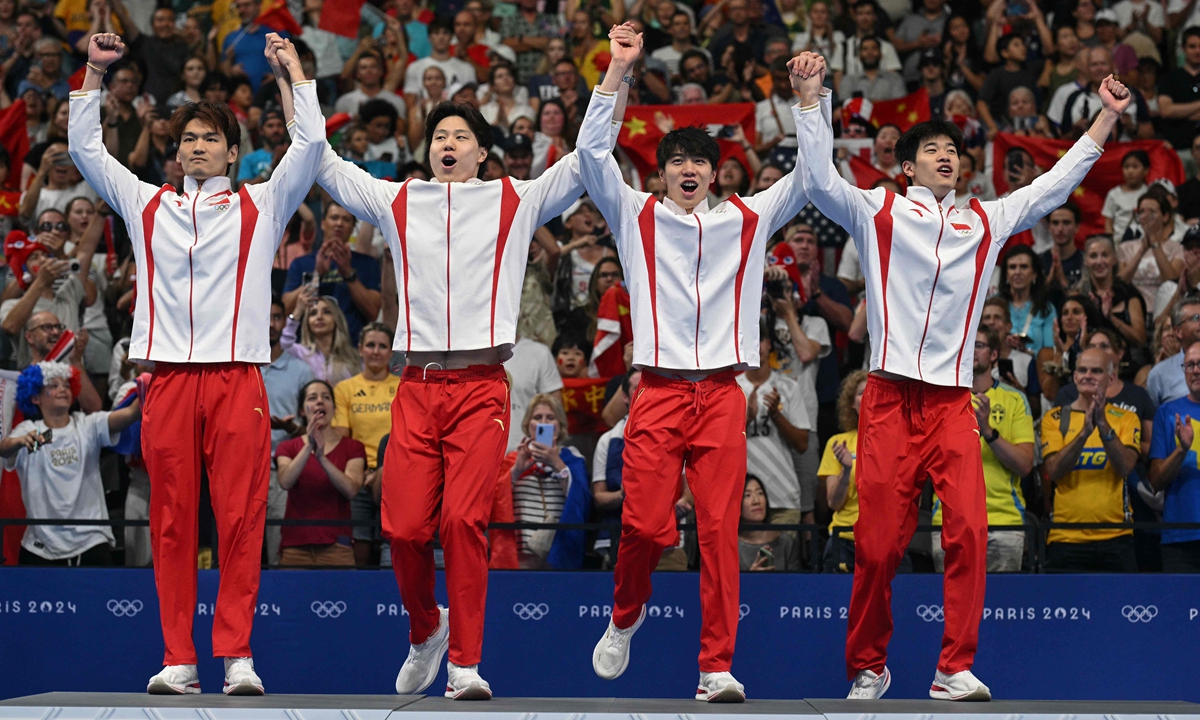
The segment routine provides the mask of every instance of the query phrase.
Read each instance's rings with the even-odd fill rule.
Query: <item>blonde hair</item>
[[[868,371],[859,370],[851,373],[843,380],[837,400],[837,414],[839,426],[843,433],[858,429],[859,414],[854,408],[854,401],[858,385],[868,379]]]
[[[1114,287],[1118,284],[1119,259],[1117,253],[1115,242],[1111,236],[1103,234],[1091,235],[1086,241],[1082,251],[1086,257],[1090,247],[1098,242],[1107,245],[1114,263],[1110,273],[1111,282]],[[1095,284],[1089,267],[1084,261],[1080,279],[1077,284],[1079,292],[1085,295],[1092,293],[1095,289]]]
[[[548,393],[542,393],[534,396],[530,401],[523,418],[521,427],[524,433],[528,435],[529,424],[537,408],[544,405],[550,407],[556,418],[559,427],[555,439],[559,445],[568,438],[567,426],[568,422],[564,408],[555,395]]]
[[[334,327],[329,356],[324,357],[327,376],[337,376],[336,370],[345,371],[345,377],[351,377],[361,372],[362,364],[361,358],[351,341],[345,316],[336,301],[328,296],[318,297],[316,302],[324,305],[330,312],[334,320]],[[320,353],[309,327],[308,318],[308,306],[302,309],[300,317],[300,334],[299,343],[312,352]]]

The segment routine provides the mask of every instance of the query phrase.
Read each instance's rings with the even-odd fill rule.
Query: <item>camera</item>
[[[768,280],[764,285],[767,295],[773,299],[785,299],[789,297],[790,293],[790,282],[783,280]]]
[[[74,258],[71,258],[69,264],[69,269],[70,273],[77,274],[81,271],[81,265],[78,259]]]

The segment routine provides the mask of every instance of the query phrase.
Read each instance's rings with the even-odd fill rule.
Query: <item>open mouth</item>
[[[939,164],[937,168],[937,173],[942,176],[948,178],[952,177],[953,174],[953,170],[951,165],[947,163]]]
[[[681,190],[687,195],[693,195],[699,188],[699,183],[693,180],[684,180],[681,184]]]
[[[454,156],[450,155],[444,155],[441,159],[441,164],[444,169],[451,169],[457,164],[457,160]]]

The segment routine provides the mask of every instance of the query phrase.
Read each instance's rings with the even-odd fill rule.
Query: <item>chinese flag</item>
[[[79,91],[82,87],[86,74],[87,68],[86,63],[68,77],[68,84],[69,88],[72,92]]]
[[[1178,186],[1185,180],[1182,163],[1176,152],[1160,140],[1139,141],[1106,143],[1103,153],[1080,185],[1074,192],[1071,199],[1080,208],[1083,219],[1078,229],[1077,242],[1090,235],[1104,233],[1104,219],[1101,212],[1107,192],[1122,182],[1121,158],[1129,151],[1142,150],[1148,153],[1151,163],[1147,179],[1148,183],[1164,177]],[[1039,169],[1044,173],[1073,146],[1073,141],[1024,137],[1001,133],[994,138],[994,168],[993,183],[998,196],[1010,191],[1004,168],[1004,159],[1009,149],[1018,146],[1029,151]]]
[[[364,0],[339,0],[335,2],[326,0],[322,8],[318,28],[348,38],[357,38],[360,22],[360,13]]]
[[[872,102],[869,119],[876,128],[888,124],[893,124],[898,126],[902,132],[914,125],[931,119],[928,91],[923,87],[909,95],[895,100]]]
[[[25,103],[21,100],[16,100],[9,108],[0,112],[0,142],[10,155],[10,169],[6,187],[17,188],[20,180],[22,163],[29,149],[29,140],[26,126]]]
[[[594,377],[614,377],[625,373],[624,356],[625,345],[633,340],[630,310],[630,296],[623,282],[611,288],[602,296],[597,313],[597,328],[589,371]]]
[[[17,216],[18,212],[19,201],[21,193],[18,191],[11,191],[0,189],[0,216],[6,216],[13,217]]]
[[[733,104],[712,104],[677,106],[632,106],[627,108],[623,125],[618,137],[618,143],[634,163],[643,179],[657,173],[657,147],[664,134],[655,121],[659,117],[673,119],[675,128],[694,126],[704,128],[715,137],[725,125],[741,125],[747,139],[755,137],[755,105],[748,103]],[[750,175],[749,164],[741,145],[727,140],[718,139],[722,162],[731,157],[738,160]]]
[[[907,187],[907,179],[902,174],[897,177],[890,176],[881,171],[858,155],[851,155],[848,161],[849,166],[855,178],[855,185],[862,189],[871,189],[877,181],[886,179],[895,181],[903,188]]]
[[[564,387],[562,391],[564,408],[568,417],[568,430],[570,434],[601,433],[608,429],[601,416],[605,403],[604,397],[607,383],[610,378],[563,378]]]
[[[279,33],[285,33],[294,38],[300,36],[303,31],[301,27],[296,21],[287,6],[286,0],[264,0],[261,6],[261,11],[256,22]]]

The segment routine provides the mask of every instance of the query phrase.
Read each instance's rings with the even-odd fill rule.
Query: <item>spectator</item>
[[[1175,302],[1171,312],[1172,333],[1177,339],[1181,350],[1174,355],[1157,363],[1149,373],[1146,383],[1146,388],[1152,402],[1160,407],[1171,401],[1185,396],[1188,392],[1186,380],[1183,371],[1184,353],[1182,349],[1190,347],[1200,339],[1200,297],[1188,295]]]
[[[792,50],[794,55],[804,52],[814,52],[820,54],[831,65],[833,59],[842,55],[845,36],[841,31],[834,28],[830,15],[829,4],[824,0],[814,0],[808,11],[808,28],[797,33],[793,39]],[[832,75],[827,80],[827,86],[832,83]]]
[[[592,492],[595,509],[601,522],[614,525],[613,530],[599,530],[594,548],[604,558],[604,569],[610,569],[615,566],[619,545],[622,506],[624,498],[624,491],[622,483],[624,436],[630,405],[630,398],[634,397],[641,377],[641,370],[632,369],[621,379],[619,401],[623,407],[620,419],[599,438],[592,461]]]
[[[1169,202],[1162,197],[1146,193],[1137,200],[1136,216],[1142,229],[1142,238],[1125,240],[1118,248],[1120,263],[1120,276],[1123,281],[1133,284],[1141,293],[1147,307],[1154,308],[1160,288],[1165,282],[1174,283],[1179,280],[1183,270],[1184,252],[1182,245],[1171,238],[1174,232],[1173,213]]]
[[[579,503],[575,500],[584,498],[590,506],[590,488],[584,459],[574,447],[561,445],[567,437],[566,415],[556,398],[549,395],[538,395],[532,399],[521,423],[526,436],[519,442],[511,472],[514,514],[516,522],[543,523],[582,522],[587,518],[567,519],[566,511],[576,514]],[[521,569],[572,566],[577,569],[582,563],[582,531],[558,531],[551,529],[519,530],[519,561]],[[540,425],[548,425],[553,444],[548,446],[535,440]]]
[[[857,448],[859,407],[867,383],[867,371],[859,370],[848,374],[840,386],[837,403],[837,416],[840,433],[830,437],[826,444],[817,475],[825,483],[827,504],[834,513],[829,528],[830,536],[824,552],[823,572],[852,573],[854,568],[854,538],[852,529],[858,518],[859,512],[854,463]]]
[[[30,365],[37,364],[47,360],[57,348],[66,330],[53,313],[45,311],[33,313],[25,326],[24,335],[30,351]],[[84,366],[83,359],[90,343],[88,333],[82,329],[74,339],[74,346],[67,357],[60,360],[78,371],[80,380],[78,394],[80,409],[86,413],[95,412],[103,408],[103,402]]]
[[[1073,26],[1061,25],[1055,29],[1055,52],[1044,66],[1037,85],[1045,98],[1053,98],[1060,87],[1076,82],[1080,74],[1080,53],[1082,46]]]
[[[63,56],[61,44],[57,39],[44,38],[35,42],[34,55],[37,60],[30,70],[26,78],[17,85],[17,95],[23,95],[27,89],[33,89],[45,96],[52,96],[61,102],[66,101],[70,90],[67,78],[62,66]]]
[[[510,359],[504,361],[505,368],[509,375],[510,389],[510,417],[523,417],[533,397],[547,395],[555,398],[562,404],[562,378],[559,374],[555,356],[546,345],[531,338],[518,334]],[[524,436],[524,428],[511,422],[507,452],[514,452]]]
[[[847,98],[853,97],[859,94],[869,101],[881,101],[897,99],[906,95],[906,87],[900,74],[891,70],[881,69],[882,45],[883,41],[873,35],[859,39],[859,64],[862,70],[857,73],[846,73],[842,78],[839,87],[839,94]],[[864,6],[861,1],[858,7]]]
[[[778,58],[770,65],[770,75],[773,81],[770,96],[756,104],[756,128],[758,137],[755,152],[764,156],[772,154],[775,148],[786,149],[794,155],[797,144],[796,129],[791,110],[796,100],[792,87],[786,58]]]
[[[294,312],[288,315],[288,320],[281,337],[281,346],[308,365],[315,379],[324,380],[334,385],[352,376],[361,368],[361,359],[351,342],[345,317],[336,302],[328,296],[316,297],[314,285],[306,284],[300,290],[298,302],[299,316]]]
[[[945,25],[945,36],[942,51],[946,82],[950,89],[968,90],[972,93],[978,93],[982,88],[985,80],[984,61],[973,33],[971,21],[964,15],[956,13],[949,16]]]
[[[1166,20],[1163,5],[1149,0],[1122,0],[1112,5],[1112,12],[1116,15],[1118,28],[1120,36],[1124,37],[1133,32],[1143,33],[1152,39],[1155,44],[1162,42]]]
[[[1068,136],[1077,135],[1086,130],[1092,119],[1102,106],[1098,90],[1101,82],[1113,72],[1112,54],[1106,49],[1101,47],[1091,47],[1085,54],[1085,71],[1081,72],[1079,81],[1061,86],[1050,100],[1045,114],[1057,129],[1060,135]],[[1137,134],[1136,121],[1136,103],[1131,103],[1118,124],[1124,135],[1131,137]]]
[[[269,111],[263,114],[260,129],[261,147],[242,156],[238,172],[239,185],[255,184],[267,181],[290,144],[290,138],[287,132],[285,120],[281,112]]]
[[[994,329],[981,325],[976,332],[973,363],[973,408],[979,426],[988,526],[1013,526],[1025,524],[1025,501],[1020,480],[1033,471],[1035,438],[1032,413],[1024,393],[995,381],[993,375],[1002,345],[1000,336]],[[1020,572],[1024,556],[1025,534],[1024,530],[989,530],[987,544],[987,572]],[[932,539],[934,566],[939,573],[943,571],[945,553],[942,548],[941,531],[934,531]],[[941,526],[942,510],[940,500],[935,496],[933,522],[934,526]]]
[[[538,0],[519,0],[516,13],[502,20],[500,30],[504,44],[517,53],[517,69],[518,81],[523,84],[529,83],[551,39],[562,36],[562,30],[556,16],[538,12]]]
[[[787,35],[779,28],[765,23],[752,17],[749,0],[729,0],[724,7],[724,23],[718,22],[722,19],[721,8],[717,8],[706,17],[701,30],[702,35],[715,29],[707,45],[712,57],[721,57],[729,45],[736,42],[749,45],[753,57],[759,58],[763,56],[766,44],[770,38]]]
[[[988,175],[977,171],[976,164],[976,156],[967,151],[960,156],[959,176],[955,188],[955,204],[960,209],[969,206],[971,200],[991,201],[996,199],[995,192]]]
[[[1105,402],[1107,386],[1115,372],[1112,355],[1097,349],[1088,349],[1080,353],[1073,376],[1080,396],[1070,406],[1056,408],[1043,417],[1041,434],[1044,445],[1044,470],[1053,490],[1054,520],[1065,523],[1121,523],[1129,521],[1132,512],[1126,497],[1125,479],[1134,468],[1139,456],[1141,428],[1136,414],[1122,410]],[[1133,572],[1137,570],[1132,531],[1126,528],[1089,530],[1054,528],[1047,537],[1046,570],[1053,572]]]
[[[16,278],[16,283],[23,293],[0,304],[0,329],[12,336],[20,334],[17,347],[17,368],[24,368],[32,361],[27,334],[20,331],[36,313],[45,311],[52,312],[62,325],[73,332],[80,329],[80,307],[88,298],[89,292],[94,299],[95,288],[87,277],[94,246],[80,253],[79,268],[75,273],[71,269],[72,261],[54,258],[52,252],[46,245],[35,240],[31,241],[14,231],[5,242],[5,257]]]
[[[1003,297],[993,296],[985,301],[980,323],[990,328],[999,335],[1001,343],[998,357],[992,372],[994,379],[1008,384],[1023,392],[1029,387],[1029,380],[1033,357],[1030,353],[1024,351],[1023,344],[1016,336],[1012,335],[1012,326],[1009,303]]]
[[[354,73],[355,89],[338,97],[335,108],[336,112],[344,112],[356,118],[360,118],[361,106],[368,101],[377,99],[385,101],[393,107],[398,118],[402,119],[407,116],[406,100],[396,93],[401,78],[394,72],[385,73],[385,64],[383,58],[377,51],[371,51],[357,53],[357,60],[353,63]],[[429,67],[439,67],[445,75],[446,69],[427,59],[411,64],[406,71],[409,76],[415,74],[417,84],[422,83],[424,70]],[[415,103],[418,89],[414,87],[412,99]],[[418,66],[422,66],[420,70],[413,70]],[[405,93],[410,92],[406,84]]]
[[[563,225],[570,234],[568,241],[560,246],[560,256],[556,270],[556,285],[554,301],[555,324],[561,329],[569,322],[568,318],[574,310],[585,307],[588,303],[592,274],[597,264],[605,257],[616,257],[612,246],[601,245],[596,234],[596,225],[599,215],[590,201],[585,198],[577,201],[562,214]],[[543,107],[543,113],[558,102],[549,100]]]
[[[1010,91],[1007,102],[1005,115],[1002,119],[1002,124],[1000,131],[1022,136],[1040,137],[1053,139],[1055,135],[1049,121],[1043,116],[1038,114],[1036,97],[1033,91],[1029,88],[1022,86]]]
[[[271,363],[261,367],[263,383],[266,392],[271,421],[272,456],[282,442],[302,430],[296,419],[300,412],[299,397],[304,386],[314,378],[309,366],[291,353],[285,352],[281,344],[282,333],[286,323],[286,313],[281,299],[276,296],[272,298],[269,333],[271,352]],[[267,519],[281,519],[285,516],[288,494],[279,485],[277,468],[272,465],[267,507]],[[275,562],[279,555],[281,532],[279,527],[267,526],[265,539],[268,562]]]
[[[991,134],[998,132],[1001,123],[1007,114],[1010,92],[1019,87],[1031,88],[1036,87],[1037,75],[1028,68],[1027,61],[1027,49],[1024,39],[1016,34],[1011,33],[1000,37],[997,43],[997,52],[1004,63],[988,73],[978,99],[977,110],[980,118]],[[1090,121],[1090,115],[1086,118]]]
[[[18,380],[16,403],[26,417],[0,444],[4,470],[17,472],[26,511],[32,517],[54,519],[107,520],[108,515],[100,469],[100,449],[117,444],[122,431],[141,417],[141,403],[137,398],[126,408],[112,412],[69,412],[79,389],[78,371],[62,363],[42,362],[25,369]],[[31,526],[25,529],[19,560],[22,565],[109,565],[109,548],[116,543],[108,526],[68,526]]]
[[[971,154],[975,161],[975,168],[986,166],[983,156],[983,150],[988,141],[987,131],[983,124],[977,118],[976,104],[965,90],[955,89],[946,93],[943,112],[943,118],[955,124],[963,133],[963,148],[966,154]]]
[[[774,571],[793,572],[801,570],[799,544],[794,534],[780,531],[740,529],[738,534],[739,562],[741,571]],[[741,524],[768,524],[773,509],[762,483],[752,472],[746,475],[745,487],[742,499]]]
[[[237,30],[225,36],[221,48],[219,64],[216,57],[210,55],[209,67],[218,67],[225,76],[242,75],[248,79],[254,92],[257,92],[265,77],[271,74],[271,70],[267,62],[265,54],[267,34],[275,31],[257,21],[260,10],[260,4],[254,0],[233,0],[233,5],[238,15],[241,25]],[[281,32],[282,37],[289,37],[286,32]]]
[[[381,272],[379,261],[368,255],[351,251],[348,241],[355,224],[355,217],[337,203],[329,202],[326,207],[321,225],[323,241],[317,252],[295,259],[289,267],[283,295],[284,305],[294,315],[302,285],[315,284],[317,290],[314,294],[335,298],[340,309],[345,314],[349,334],[356,337],[364,325],[377,317],[383,300],[380,291]]]
[[[180,88],[180,80],[190,53],[189,45],[178,35],[175,10],[169,7],[161,7],[153,11],[151,18],[151,35],[142,34],[134,22],[123,23],[128,30],[124,39],[129,49],[130,57],[138,63],[145,77],[144,91],[152,96],[158,105],[165,107],[170,99]]]
[[[919,65],[924,51],[938,48],[941,44],[948,13],[944,0],[923,0],[918,11],[906,15],[896,29],[894,40],[896,50],[905,57],[903,72],[906,83],[917,83],[921,75]]]
[[[533,120],[536,116],[534,109],[517,96],[514,69],[506,64],[496,64],[491,68],[488,79],[489,87],[480,111],[489,124],[507,129],[517,118],[524,117]]]
[[[810,442],[810,432],[815,431],[814,419],[808,413],[800,385],[777,370],[773,370],[769,362],[762,362],[760,366],[737,376],[736,381],[747,397],[746,427],[747,447],[747,471],[755,477],[771,502],[771,508],[762,522],[777,524],[793,524],[812,521],[816,494],[816,472],[810,477],[798,477],[791,453],[805,454]],[[764,319],[760,327],[760,358],[770,358],[775,344],[771,330]]]
[[[141,105],[154,101],[148,96],[139,96],[141,77],[135,65],[128,64],[113,69],[108,86],[109,91],[104,104],[102,115],[104,143],[109,152],[123,165],[129,167],[129,156],[136,146],[141,133],[146,111],[138,112]]]
[[[710,196],[709,201],[710,207],[715,207],[735,195],[747,196],[750,189],[750,176],[740,159],[731,156],[722,161],[717,169],[716,181],[710,187]]]
[[[998,64],[1004,61],[999,55],[999,47],[996,41],[1005,33],[1012,33],[1021,37],[1024,42],[1029,60],[1035,68],[1040,67],[1044,57],[1053,46],[1053,37],[1038,2],[1028,2],[1013,6],[1004,0],[992,0],[985,17],[986,39],[982,44],[984,62],[991,64]]]
[[[1185,461],[1195,452],[1195,418],[1200,419],[1200,344],[1193,343],[1184,353],[1183,369],[1188,389],[1187,395],[1163,404],[1155,414],[1150,451],[1150,484],[1155,491],[1166,493],[1163,506],[1163,521],[1170,523],[1195,523],[1200,515],[1200,481],[1200,472],[1194,464]],[[1169,573],[1200,573],[1200,532],[1193,530],[1163,530],[1161,541],[1163,571]]]
[[[1029,246],[1017,245],[1009,251],[1001,268],[999,294],[1009,302],[1010,316],[1018,338],[1024,343],[1024,349],[1034,355],[1043,348],[1053,346],[1053,327],[1057,314],[1047,297],[1046,280],[1040,259]]]
[[[37,170],[21,198],[19,215],[28,221],[38,217],[47,209],[65,210],[67,202],[74,197],[85,196],[94,201],[98,200],[98,196],[84,180],[68,154],[66,140],[53,142],[46,147]]]
[[[367,131],[368,145],[363,158],[369,162],[374,161],[400,166],[410,161],[412,157],[407,144],[407,133],[399,132],[401,117],[391,103],[378,99],[365,101],[359,108],[359,116]]]
[[[561,104],[566,116],[570,130],[567,134],[573,139],[585,114],[590,97],[590,92],[586,91],[580,92],[580,87],[587,87],[572,60],[564,59],[557,62],[552,76],[558,89],[558,95],[557,99]]]
[[[84,268],[82,264],[85,259],[79,256],[90,248],[95,248],[105,230],[107,218],[98,213],[91,200],[85,197],[77,197],[67,204],[67,219],[70,235],[62,249],[63,257],[74,258],[81,263],[81,272],[87,272],[89,280],[95,290],[94,299],[83,308],[80,323],[81,328],[86,331],[87,337],[84,365],[88,374],[99,377],[109,374],[113,344],[113,340],[106,314],[105,296],[108,288],[108,274],[103,262],[103,255],[98,259],[93,249],[90,253],[91,267]],[[107,211],[107,205],[101,201],[102,208]],[[45,221],[38,228],[45,226]]]
[[[736,84],[724,74],[714,74],[712,63],[708,55],[698,50],[689,50],[683,54],[680,63],[682,81],[698,85],[703,88],[708,98],[708,103],[720,103],[729,102],[736,88]]]
[[[531,176],[537,178],[557,161],[574,150],[573,143],[568,136],[569,129],[567,125],[568,112],[561,99],[556,98],[542,102],[538,111],[535,137],[533,143],[533,159],[531,167]]]
[[[1123,179],[1121,184],[1109,190],[1101,213],[1105,219],[1105,232],[1119,242],[1125,239],[1125,232],[1134,216],[1138,206],[1138,200],[1145,192],[1147,188],[1145,181],[1150,165],[1148,154],[1143,150],[1133,150],[1126,153],[1122,160],[1122,169]]]
[[[575,334],[568,334],[564,333],[557,336],[551,349],[554,356],[558,372],[561,378],[583,378],[587,376],[587,370],[592,346],[583,338]]]
[[[549,40],[545,51],[526,85],[529,91],[530,104],[535,110],[539,108],[542,101],[560,97],[560,89],[555,80],[554,73],[558,63],[564,60],[570,60],[567,56],[567,44],[565,39],[556,37]],[[582,93],[586,94],[586,88],[583,84],[582,78],[577,78],[577,89]]]
[[[454,14],[452,19],[453,37],[451,44],[451,52],[455,58],[465,61],[474,67],[476,80],[482,82],[491,68],[493,53],[490,47],[475,42],[476,34],[475,15],[464,9]],[[506,49],[514,61],[516,56]]]
[[[1200,174],[1194,174],[1185,182],[1178,187],[1179,206],[1178,211],[1188,224],[1196,225],[1200,220]],[[1200,133],[1191,142],[1190,158],[1195,165],[1200,169]]]
[[[533,160],[533,150],[532,143],[526,135],[514,133],[504,143],[506,169],[509,176],[516,180],[530,180]]]
[[[398,0],[393,4],[394,16],[402,25],[411,51],[417,58],[427,57],[431,52],[428,26],[433,18],[433,14],[413,0]]]
[[[1142,348],[1146,343],[1146,307],[1139,291],[1118,276],[1116,254],[1111,237],[1105,234],[1088,238],[1084,247],[1084,270],[1079,287],[1080,291],[1089,296],[1103,318],[1115,328],[1132,348]]]
[[[312,380],[303,387],[297,404],[299,415],[304,421],[304,435],[282,442],[275,451],[279,485],[288,493],[285,519],[351,520],[350,499],[356,496],[363,484],[366,450],[360,441],[345,436],[331,425],[331,417],[337,410],[333,389],[324,380]],[[355,561],[345,527],[289,526],[283,528],[279,566],[354,567]]]
[[[19,10],[14,22],[15,29],[12,39],[12,51],[0,66],[5,71],[4,88],[10,97],[18,97],[24,94],[17,91],[18,85],[27,78],[36,61],[35,54],[36,43],[42,38],[42,31],[36,15],[28,10]]]
[[[1037,354],[1036,370],[1038,375],[1038,383],[1047,402],[1052,402],[1061,386],[1071,381],[1077,358],[1082,351],[1086,336],[1086,329],[1100,326],[1104,322],[1092,301],[1083,295],[1070,295],[1064,301],[1061,307],[1054,339],[1054,346],[1042,348]]]
[[[650,57],[666,66],[673,82],[681,82],[680,64],[684,53],[692,50],[696,50],[708,56],[708,51],[694,44],[693,28],[691,15],[677,8],[671,18],[669,29],[671,40],[670,44],[654,50],[650,53]]]
[[[945,80],[945,68],[941,54],[937,49],[930,49],[919,53],[918,66],[918,81],[920,86],[924,87],[929,97],[929,104],[932,120],[943,120],[945,96],[947,91]]]
[[[763,164],[755,178],[753,188],[753,193],[763,192],[771,187],[777,182],[784,177],[785,173],[780,167],[772,164]]]
[[[418,96],[412,103],[412,107],[408,117],[408,136],[409,146],[414,149],[414,153],[419,152],[423,155],[428,149],[422,149],[424,145],[424,137],[425,121],[429,113],[439,104],[448,99],[446,92],[447,88],[445,72],[439,66],[433,65],[425,69],[422,75],[422,86]]]
[[[854,33],[846,38],[839,53],[832,58],[829,67],[833,74],[834,86],[842,97],[850,97],[851,93],[846,92],[841,85],[842,79],[847,76],[862,75],[864,71],[860,52],[862,41],[867,37],[875,38],[878,48],[878,70],[896,72],[903,69],[894,46],[889,42],[878,37],[877,23],[878,19],[878,6],[875,0],[861,0],[853,6],[851,14],[854,25]]]
[[[354,565],[366,565],[375,545],[382,539],[379,533],[380,509],[375,489],[379,481],[379,467],[385,447],[381,445],[382,438],[391,430],[391,406],[401,379],[389,371],[394,335],[390,327],[374,321],[364,327],[359,336],[358,353],[362,360],[362,372],[336,384],[333,395],[336,406],[331,423],[333,431],[361,443],[365,448],[365,475],[360,475],[359,491],[350,496],[351,516],[354,520],[373,522],[372,526],[357,525],[353,528],[354,550]]]
[[[1046,277],[1046,286],[1048,294],[1056,305],[1061,304],[1061,299],[1068,288],[1074,287],[1080,280],[1083,269],[1083,253],[1079,251],[1075,240],[1079,223],[1082,218],[1080,207],[1069,201],[1062,206],[1052,211],[1048,217],[1053,247],[1040,255],[1041,265]]]

